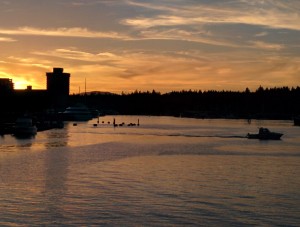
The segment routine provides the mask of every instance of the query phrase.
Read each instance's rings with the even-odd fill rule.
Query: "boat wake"
[[[174,135],[176,134],[171,134],[167,136],[177,136],[184,137],[205,138],[247,138],[247,136],[233,135],[224,135],[226,136],[218,135],[192,135],[178,134]]]
[[[168,137],[177,137],[196,138],[226,138],[224,139],[236,138],[241,139],[248,138],[247,135],[242,136],[242,135],[201,135],[177,133],[156,133],[130,132],[102,132],[96,131],[98,132],[89,132],[94,134],[109,135],[118,135],[137,136],[149,136]]]

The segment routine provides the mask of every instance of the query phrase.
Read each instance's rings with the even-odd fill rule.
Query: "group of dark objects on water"
[[[113,125],[114,127],[123,126],[126,124],[123,122],[119,124],[117,124],[115,118],[113,120]],[[126,125],[128,126],[139,126],[139,118],[137,124],[133,123],[130,123]]]
[[[130,123],[126,125],[125,122],[123,122],[119,124],[117,124],[115,119],[114,117],[112,126],[115,127],[120,127],[125,126],[125,125],[129,127],[134,126],[140,126],[140,125],[139,118],[137,122],[138,123]],[[96,124],[95,122],[93,125],[95,127],[97,127],[99,123],[99,119]],[[73,123],[73,126],[77,126],[77,123]],[[108,121],[107,124],[110,125],[111,123],[112,122]],[[103,122],[102,120],[102,124],[105,124],[104,120]]]

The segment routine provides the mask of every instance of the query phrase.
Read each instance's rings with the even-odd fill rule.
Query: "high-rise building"
[[[65,73],[63,72],[63,68],[53,68],[53,72],[48,72],[46,73],[47,81],[47,91],[52,95],[69,95],[70,77],[70,73]]]
[[[13,92],[14,90],[14,83],[13,85],[12,79],[4,78],[0,78],[0,94],[9,94]]]
[[[48,72],[46,73],[47,81],[47,89],[48,95],[49,95],[53,105],[59,107],[63,107],[67,102],[69,96],[70,86],[70,73],[65,73],[63,72],[63,68],[53,68],[53,72]]]

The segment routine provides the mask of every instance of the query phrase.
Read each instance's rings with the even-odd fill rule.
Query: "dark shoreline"
[[[54,102],[53,97],[47,93],[41,93],[37,91],[31,90],[24,93],[13,93],[0,96],[3,100],[0,111],[0,131],[6,130],[3,124],[14,123],[17,117],[28,115],[36,122],[62,121],[58,115],[68,107],[81,103],[91,109],[97,110],[101,116],[106,115],[158,116],[167,116],[191,118],[204,119],[242,119],[249,120],[253,119],[262,120],[292,120],[299,119],[300,113],[300,87],[292,88],[284,87],[276,88],[264,88],[260,87],[255,91],[251,91],[246,88],[244,92],[236,91],[193,91],[189,90],[183,91],[175,91],[163,94],[154,90],[145,92],[136,91],[132,93],[128,93],[116,94],[104,92],[93,92],[69,95],[65,101],[64,106],[60,101]],[[296,121],[294,125],[299,125]]]

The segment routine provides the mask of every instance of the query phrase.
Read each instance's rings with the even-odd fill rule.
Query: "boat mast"
[[[86,94],[86,77],[85,79],[85,96]]]
[[[84,98],[85,106],[87,102],[86,93],[86,77],[85,79],[85,85]]]

